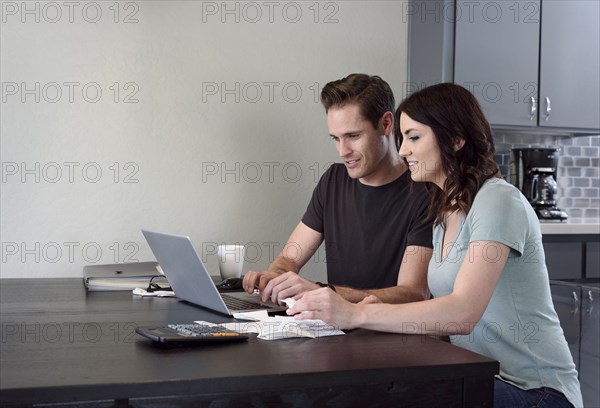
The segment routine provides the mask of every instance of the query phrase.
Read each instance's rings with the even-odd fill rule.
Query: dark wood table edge
[[[400,383],[404,382],[423,383],[434,381],[462,380],[467,384],[475,385],[479,382],[473,379],[481,378],[492,379],[499,370],[499,363],[493,360],[486,362],[476,363],[467,368],[451,364],[437,367],[435,375],[423,375],[418,366],[413,367],[355,370],[351,372],[340,372],[289,374],[248,377],[209,378],[186,380],[157,381],[119,384],[98,384],[33,388],[3,389],[0,398],[0,406],[31,404],[79,402],[103,400],[117,400],[139,398],[180,397],[202,395],[227,395],[269,391],[276,389],[292,389],[292,384],[300,384],[303,389],[321,388],[325,385],[330,388],[370,384]],[[199,392],[199,390],[210,390],[210,392]]]

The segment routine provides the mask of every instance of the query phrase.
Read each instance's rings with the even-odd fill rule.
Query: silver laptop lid
[[[159,264],[166,276],[177,297],[187,301],[221,313],[231,315],[222,299],[213,281],[193,246],[189,237],[143,230],[141,230]]]

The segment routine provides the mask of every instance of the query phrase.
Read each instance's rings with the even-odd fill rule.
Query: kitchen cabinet
[[[582,253],[582,242],[547,242],[543,244],[547,269],[550,279],[577,279],[583,277],[582,264],[583,264]]]
[[[560,283],[551,283],[551,291],[554,307],[556,311],[575,364],[579,372],[580,356],[580,341],[581,331],[580,308],[581,288],[568,285],[564,285]]]
[[[586,277],[591,277],[600,278],[600,242],[588,242],[586,249]]]
[[[583,402],[585,407],[600,407],[600,343],[598,339],[600,335],[600,279],[587,279],[585,280],[551,281],[551,290],[553,303],[579,374]]]
[[[540,31],[540,1],[530,1],[526,3],[509,1],[491,1],[475,2],[462,0],[457,2],[457,14],[455,30],[455,51],[454,82],[464,86],[475,94],[491,124],[497,125],[512,125],[537,126],[538,84],[538,55]]]
[[[543,127],[567,127],[600,129],[600,2],[587,0],[574,1],[543,0],[541,12],[541,40],[540,53],[539,106],[538,124]]]
[[[584,405],[586,407],[600,407],[600,306],[599,302],[600,298],[600,289],[595,289],[583,287],[582,290],[581,313],[581,337],[579,370],[581,387]]]
[[[569,279],[598,278],[600,274],[600,234],[543,234],[543,245],[547,269],[550,279]]]
[[[600,13],[600,2],[585,0],[514,0],[508,1],[432,0],[412,0],[407,8],[409,21],[409,77],[407,93],[438,82],[454,82],[464,86],[475,94],[493,127],[497,129],[526,129],[530,131],[553,131],[596,134],[600,128],[600,25],[598,17]]]
[[[474,92],[492,124],[499,125],[537,126],[542,127],[600,129],[600,32],[599,27],[600,1],[545,0],[537,1],[493,1],[473,2],[469,0],[459,0],[457,4],[457,11],[461,10],[462,16],[456,20],[454,81],[465,86]]]

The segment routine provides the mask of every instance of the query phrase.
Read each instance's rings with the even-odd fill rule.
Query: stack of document
[[[88,265],[83,268],[83,281],[88,291],[131,291],[137,287],[147,288],[151,280],[155,283],[162,287],[167,287],[168,283],[162,274],[157,262],[153,261],[149,262],[143,262],[116,264],[94,265]]]
[[[314,338],[339,335],[344,335],[345,333],[337,328],[320,320],[298,320],[291,316],[269,316],[265,310],[260,311],[234,314],[235,319],[244,320],[244,322],[222,323],[220,325],[231,330],[242,333],[257,333],[259,339],[266,340],[273,340],[302,337]]]

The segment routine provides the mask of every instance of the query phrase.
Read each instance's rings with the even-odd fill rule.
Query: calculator
[[[137,327],[135,331],[140,335],[160,343],[226,343],[243,341],[249,339],[248,335],[227,329],[219,325],[206,322],[207,323],[175,324],[170,324],[165,326],[143,327]]]

